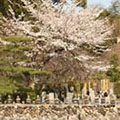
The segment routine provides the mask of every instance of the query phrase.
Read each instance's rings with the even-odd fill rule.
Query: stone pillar
[[[41,96],[42,98],[42,103],[44,104],[47,96],[46,92],[42,92]]]
[[[54,93],[49,93],[49,99],[48,97],[49,101],[49,104],[54,104],[55,100],[54,95]]]
[[[93,89],[91,87],[89,90],[89,94],[92,105],[93,104],[95,100],[95,93]]]
[[[73,97],[73,93],[69,92],[68,91],[66,101],[68,104],[72,104]]]

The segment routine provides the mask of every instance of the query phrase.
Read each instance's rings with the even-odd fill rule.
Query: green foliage
[[[75,82],[74,84],[75,88],[75,93],[80,94],[80,83],[79,82]]]
[[[38,27],[34,27],[32,28],[33,32],[35,32],[36,33],[40,31]]]
[[[17,0],[12,0],[13,3],[15,3],[11,5],[14,12],[15,12],[15,16],[17,19],[19,15],[23,13],[24,13],[26,18],[26,16],[30,16],[30,12],[29,14],[28,12],[25,8],[24,10],[23,4],[24,5],[21,0],[17,1],[19,0],[15,1]]]
[[[116,68],[118,65],[119,67],[119,56],[117,54],[113,54],[115,55],[112,55],[110,62],[113,67]]]
[[[103,19],[104,18],[109,15],[110,15],[109,11],[106,9],[105,8],[101,14],[102,17],[103,15]]]
[[[2,36],[1,38],[6,41],[11,42],[25,42],[29,41],[29,43],[31,39],[29,37],[23,36]]]
[[[113,36],[114,37],[118,37],[120,34],[120,1],[118,0],[113,0],[113,2],[110,8],[109,7],[110,16],[110,20],[109,18],[110,24],[114,25]]]
[[[5,16],[7,16],[8,12],[9,4],[7,0],[0,0],[0,12]]]
[[[23,20],[26,21],[33,21],[33,22],[37,20],[35,17],[31,17],[30,15],[26,15]]]
[[[4,16],[3,15],[0,11],[0,17]]]
[[[31,75],[39,74],[44,75],[50,75],[51,73],[50,72],[42,71],[32,68],[28,67],[16,66],[17,67],[9,66],[0,66],[0,71],[9,72],[11,72],[15,74],[29,73]]]
[[[4,45],[0,50],[2,52],[6,52],[4,51],[9,52],[22,52],[27,51],[33,49],[33,46],[26,46],[14,45],[8,44],[10,45]]]
[[[35,20],[35,18],[31,17],[31,13],[28,12],[24,7],[24,3],[20,0],[11,0],[11,2],[10,2],[7,0],[0,0],[0,12],[4,15],[2,16],[8,17],[12,17],[12,15],[9,11],[10,6],[9,8],[10,5],[15,14],[15,17],[18,18],[20,14],[21,15],[23,12],[25,16],[21,19],[30,20]]]
[[[14,93],[12,93],[13,99],[15,100],[17,95],[19,95],[22,99],[22,101],[25,101],[27,97],[27,95],[30,95],[31,100],[35,100],[36,96],[36,94],[35,90],[28,86],[27,87],[22,85],[18,85],[18,88],[16,92]]]
[[[119,70],[115,68],[111,68],[107,71],[106,75],[107,73],[107,77],[108,75],[111,81],[112,82],[116,82],[120,80],[120,70]]]
[[[4,77],[0,77],[0,93],[2,96],[3,101],[7,99],[8,94],[10,94],[12,97],[15,102],[15,100],[17,95],[18,95],[23,99],[21,100],[26,100],[28,94],[29,95],[30,95],[32,100],[35,100],[36,95],[35,90],[28,86],[24,86],[22,82],[21,81],[21,77],[19,76],[15,77],[17,78],[13,78],[2,76]]]
[[[86,8],[87,6],[87,0],[74,0],[75,2],[82,3],[80,5],[81,7]]]
[[[10,42],[10,44],[3,45],[5,44],[0,43],[0,55],[1,53],[0,60],[0,75],[1,73],[2,77],[0,77],[0,94],[2,94],[4,98],[4,100],[7,96],[7,94],[11,94],[12,95],[14,100],[15,100],[16,96],[19,95],[21,96],[23,100],[25,100],[27,96],[27,94],[31,96],[32,100],[34,100],[36,95],[36,90],[31,88],[30,86],[34,81],[34,76],[39,76],[41,77],[46,76],[46,78],[52,75],[51,74],[51,73],[46,71],[42,71],[38,69],[30,67],[24,67],[17,64],[19,62],[23,62],[30,63],[32,59],[26,56],[25,57],[24,51],[28,51],[33,49],[33,45],[31,44],[31,40],[29,37],[23,36],[0,36],[1,39],[5,41]],[[38,91],[37,92],[38,94]]]
[[[95,19],[95,20],[99,19],[103,19],[111,14],[110,13],[107,9],[104,9]]]
[[[112,13],[110,14],[116,15],[120,15],[120,1],[118,0],[113,0],[111,7],[110,6],[109,11]]]
[[[18,43],[21,42],[28,43],[29,41],[29,44],[30,44],[31,40],[29,37],[23,36],[1,36],[1,39],[7,41],[7,42],[11,42],[15,44],[13,44],[1,45],[1,47],[0,51],[3,52],[20,52],[27,51],[33,49],[33,46],[32,45],[19,45]]]
[[[99,81],[108,77],[106,76],[105,72],[101,71],[96,73],[92,76],[94,80],[99,80]]]
[[[120,14],[119,16],[117,15],[111,15],[109,19],[110,24],[114,26],[113,33],[112,34],[113,38],[119,37],[120,33]],[[116,41],[115,40],[115,42],[116,42]]]
[[[10,94],[14,92],[12,91],[19,89],[17,87],[12,80],[7,77],[4,76],[0,78],[0,94],[8,94],[6,93]]]
[[[111,82],[116,82],[120,80],[120,71],[117,67],[119,66],[119,58],[117,54],[113,54],[115,55],[112,55],[110,62],[112,66],[113,67],[109,69],[106,74],[107,74],[108,77],[109,75]]]
[[[0,59],[0,65],[10,64],[19,62],[23,61],[21,62],[28,62],[32,61],[28,58],[25,58],[21,59]]]
[[[116,82],[115,84],[114,82],[114,91],[117,97],[120,97],[120,83]]]

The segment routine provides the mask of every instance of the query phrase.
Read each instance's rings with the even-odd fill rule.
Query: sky
[[[109,8],[111,4],[111,2],[114,0],[87,0],[87,6],[92,5],[98,4],[103,6],[105,8]],[[65,5],[63,9],[64,10],[68,10],[69,12],[69,4],[73,3],[72,2],[72,0],[67,0],[68,5],[67,6]],[[79,7],[75,8],[77,7],[74,8],[79,11],[80,10],[82,9]],[[57,7],[57,6],[56,5],[56,7]]]
[[[86,0],[88,1],[88,5],[95,4],[100,4],[106,8],[107,8],[112,4],[110,3],[114,0]]]
[[[103,7],[108,8],[113,0],[87,0],[88,5],[95,4],[101,4]],[[67,0],[69,4],[70,2],[71,4],[71,0]]]

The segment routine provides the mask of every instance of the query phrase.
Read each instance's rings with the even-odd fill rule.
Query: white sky
[[[108,8],[113,0],[86,0],[88,1],[88,5],[95,4],[100,4],[105,7]]]
[[[108,8],[113,0],[87,0],[88,5],[95,4],[101,4],[103,7]],[[70,2],[71,4],[71,0],[67,0],[69,4]]]

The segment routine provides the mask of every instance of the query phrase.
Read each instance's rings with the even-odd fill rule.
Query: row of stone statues
[[[4,103],[9,104],[15,103],[30,104],[58,104],[62,103],[67,104],[95,104],[93,105],[98,104],[115,104],[116,98],[113,92],[112,91],[103,93],[101,92],[97,94],[95,94],[94,90],[91,88],[86,95],[85,93],[84,95],[84,91],[82,91],[82,95],[78,94],[76,94],[73,92],[67,92],[65,97],[64,91],[63,94],[62,92],[60,96],[56,93],[51,93],[47,94],[44,90],[41,95],[42,96],[38,95],[36,96],[36,100],[34,101],[33,102],[28,94],[26,101],[22,101],[22,100],[18,95],[16,98],[15,102],[13,101],[11,96],[9,95],[8,94],[8,98],[5,102],[4,100]],[[0,103],[2,103],[1,96],[0,97]]]

